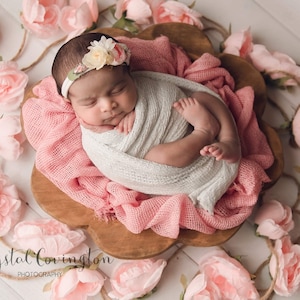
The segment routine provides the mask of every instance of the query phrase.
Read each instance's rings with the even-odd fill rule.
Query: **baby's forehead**
[[[93,70],[85,74],[74,82],[70,88],[70,92],[81,89],[86,86],[93,89],[102,90],[100,89],[107,90],[112,89],[116,86],[125,82],[126,82],[129,75],[120,68],[116,67],[106,66],[104,68],[97,70]]]

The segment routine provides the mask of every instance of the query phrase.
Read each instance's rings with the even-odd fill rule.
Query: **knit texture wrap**
[[[103,133],[98,133],[82,127],[82,144],[88,156],[95,165],[106,177],[129,188],[146,194],[171,195],[183,193],[188,194],[195,205],[212,213],[215,204],[226,191],[237,175],[238,163],[230,164],[223,160],[217,161],[212,157],[204,157],[199,154],[199,158],[189,166],[180,168],[160,164],[143,159],[146,153],[155,145],[174,141],[182,138],[186,135],[188,128],[188,123],[172,106],[174,101],[198,91],[210,93],[222,100],[209,89],[202,85],[176,76],[154,72],[134,72],[133,76],[138,90],[138,100],[135,109],[135,122],[131,132],[126,135],[115,130],[111,130]]]

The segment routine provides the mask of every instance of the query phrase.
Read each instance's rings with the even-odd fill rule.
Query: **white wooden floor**
[[[228,29],[231,24],[232,31],[237,31],[250,27],[254,38],[254,42],[265,44],[269,50],[277,50],[288,54],[300,64],[300,2],[296,0],[201,0],[196,2],[195,8],[203,15],[218,22]],[[20,253],[14,253],[14,258],[6,264],[7,260],[12,257],[12,242],[9,235],[6,244],[0,242],[0,272],[17,277],[13,279],[0,277],[0,300],[15,300],[50,299],[50,292],[43,292],[44,285],[59,275],[58,271],[46,276],[43,272],[64,267],[64,265],[48,265],[40,266],[34,261],[26,262],[22,261]],[[183,289],[180,283],[180,276],[185,275],[190,281],[197,272],[197,259],[210,248],[188,247],[171,256],[178,248],[175,246],[161,256],[170,259],[157,290],[149,299],[153,300],[178,299]],[[25,151],[18,161],[12,162],[2,161],[2,167],[5,173],[10,177],[21,193],[28,204],[25,214],[24,219],[29,219],[48,216],[35,202],[30,190],[30,177],[34,159],[34,150],[26,143]],[[228,242],[223,246],[234,255],[241,256],[243,264],[250,272],[254,272],[263,260],[268,257],[269,251],[262,239],[255,237],[254,229],[250,220],[245,223],[240,231]],[[0,0],[0,54],[4,60],[9,60],[13,54],[17,52],[22,38],[22,31],[19,18],[22,0]],[[292,180],[283,178],[267,193],[266,197],[273,198],[292,204],[296,198],[297,190]],[[280,104],[284,103],[283,108],[292,116],[295,108],[300,104],[300,89],[296,88],[292,93],[270,89],[269,92],[271,97]],[[281,138],[285,148],[285,172],[295,176],[300,180],[300,176],[294,166],[300,166],[300,150],[291,149],[288,145],[288,136],[282,134]],[[30,42],[21,58],[18,62],[20,67],[25,67],[37,57],[49,42],[40,40],[30,37]],[[50,74],[51,63],[57,49],[53,48],[43,61],[29,72],[30,85]],[[268,106],[264,118],[272,125],[278,127],[285,121],[274,107]],[[109,276],[118,260],[112,257],[100,266],[102,272]],[[257,284],[258,287],[265,288],[269,284],[267,271]],[[110,26],[113,18],[108,14],[101,19],[101,26]],[[98,0],[100,10],[115,2],[111,0]],[[90,240],[88,242],[95,256],[101,251]],[[296,222],[295,236],[300,234],[300,223],[299,218]],[[300,292],[288,299],[299,299]],[[286,299],[274,295],[273,300]],[[185,4],[190,4],[193,0],[183,0]],[[90,299],[101,299],[101,296],[95,296]],[[33,275],[33,280],[27,277]],[[218,39],[216,35],[211,39]]]

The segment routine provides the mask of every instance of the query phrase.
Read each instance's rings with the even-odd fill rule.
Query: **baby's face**
[[[97,71],[95,70],[89,72],[82,77],[76,80],[70,87],[68,97],[77,116],[86,123],[93,126],[104,126],[106,130],[111,129],[118,125],[123,118],[134,109],[137,101],[137,93],[135,85],[130,75],[124,70],[123,66],[113,67],[107,66]]]

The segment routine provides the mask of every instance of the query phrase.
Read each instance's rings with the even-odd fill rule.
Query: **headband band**
[[[92,45],[87,48],[89,51],[84,56],[81,63],[80,63],[74,68],[69,72],[62,85],[61,89],[61,93],[63,97],[67,98],[69,89],[73,82],[85,74],[92,70],[98,70],[102,68],[106,65],[116,66],[121,65],[124,63],[129,65],[130,53],[128,47],[124,44],[116,42],[111,38],[107,38],[104,36],[102,36],[99,42],[95,40],[90,43]]]

